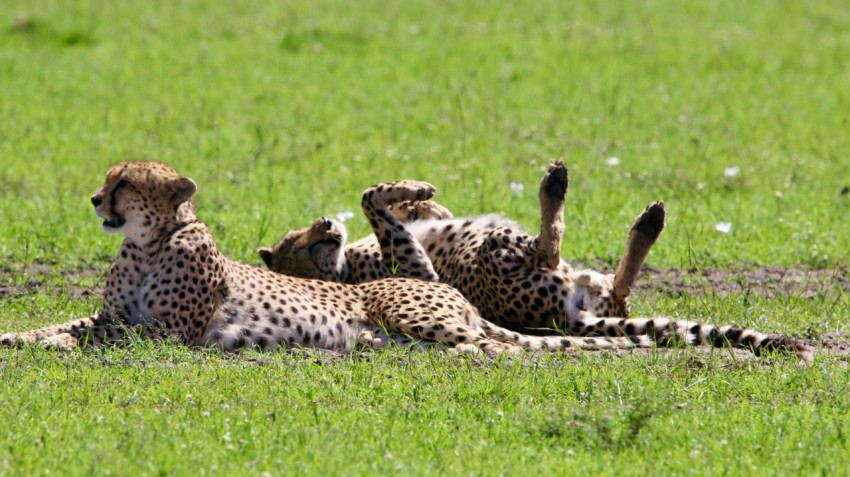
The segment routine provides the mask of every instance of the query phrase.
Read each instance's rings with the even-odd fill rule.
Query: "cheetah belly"
[[[338,351],[350,351],[353,347],[360,329],[340,320],[325,325],[287,317],[282,318],[279,325],[274,325],[263,319],[256,321],[249,315],[234,313],[232,306],[224,306],[207,327],[201,339],[201,344],[214,346],[230,351],[248,347],[254,347],[262,349],[283,346],[291,348],[299,347],[324,349]]]
[[[201,341],[206,345],[214,345],[227,350],[234,350],[246,347],[271,348],[279,346],[314,348],[343,351],[347,351],[352,348],[363,325],[360,313],[359,297],[352,292],[333,299],[318,300],[316,287],[324,283],[307,280],[300,283],[287,283],[273,293],[267,291],[261,296],[256,296],[257,290],[248,291],[239,282],[230,285],[233,292],[217,310],[204,331]],[[283,276],[271,276],[275,281]],[[340,285],[326,284],[335,287]]]
[[[477,251],[492,230],[501,226],[511,226],[519,230],[519,226],[509,220],[496,215],[488,215],[470,219],[432,220],[419,221],[408,224],[409,231],[423,247],[441,281],[457,289],[476,306],[482,308],[479,298],[481,283],[485,277],[480,276],[476,262]]]

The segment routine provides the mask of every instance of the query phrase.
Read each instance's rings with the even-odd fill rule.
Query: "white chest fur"
[[[153,293],[154,276],[144,262],[133,256],[132,251],[122,247],[118,257],[111,267],[105,293],[105,309],[110,310],[115,313],[129,325],[135,325],[154,322],[154,317],[150,306]]]

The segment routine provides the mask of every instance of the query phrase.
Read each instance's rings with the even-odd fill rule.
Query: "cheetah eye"
[[[129,185],[129,182],[125,179],[121,179],[112,190],[110,193],[110,197],[113,204],[115,203],[115,200],[119,192]]]
[[[341,240],[337,237],[331,237],[319,241],[311,245],[306,249],[308,254],[312,256],[316,254],[320,251],[326,247],[337,247],[341,246]]]

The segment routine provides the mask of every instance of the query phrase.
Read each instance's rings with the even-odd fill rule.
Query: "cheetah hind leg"
[[[384,183],[365,190],[361,202],[362,209],[369,220],[381,249],[383,262],[393,275],[431,281],[440,281],[429,258],[419,242],[412,235],[390,209],[390,205],[403,201],[425,201],[434,196],[436,189],[432,185],[424,182],[408,180]]]
[[[551,269],[555,269],[559,266],[561,258],[561,243],[564,230],[564,205],[568,184],[568,168],[561,160],[552,163],[541,181],[538,195],[541,209],[541,227],[537,242],[538,253],[542,259],[542,264]]]
[[[636,219],[630,230],[628,241],[615,273],[613,283],[613,294],[615,299],[620,302],[624,302],[630,294],[645,259],[650,250],[663,230],[665,225],[666,210],[663,202],[657,201],[649,205]]]

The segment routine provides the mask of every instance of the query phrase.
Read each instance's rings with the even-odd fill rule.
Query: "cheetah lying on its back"
[[[450,218],[452,213],[430,200],[435,190],[430,184],[409,180],[375,186],[364,191],[362,207],[375,233],[345,247],[346,233],[342,224],[323,218],[307,228],[289,232],[273,249],[260,249],[259,253],[271,270],[290,275],[349,283],[363,283],[394,275],[446,282],[459,290],[489,321],[513,330],[538,334],[557,329],[574,336],[645,336],[662,345],[672,342],[721,346],[727,343],[759,353],[764,350],[779,349],[810,358],[811,350],[801,341],[732,326],[717,326],[664,318],[629,318],[628,298],[644,259],[664,227],[665,210],[662,202],[651,203],[632,226],[624,254],[614,274],[604,274],[591,270],[574,270],[560,256],[561,239],[564,231],[563,209],[568,180],[567,167],[560,161],[552,164],[541,182],[539,194],[542,216],[541,232],[536,238],[525,233],[514,223],[498,216],[463,219]],[[419,220],[405,221],[412,216]]]
[[[220,253],[206,225],[196,218],[192,199],[197,185],[166,164],[151,162],[121,163],[108,170],[105,183],[91,198],[96,214],[104,219],[104,231],[124,234],[124,241],[107,277],[103,310],[94,316],[23,333],[9,333],[0,337],[0,344],[40,343],[57,349],[125,342],[131,333],[154,339],[174,336],[187,345],[214,346],[228,351],[248,347],[300,346],[348,351],[356,342],[380,347],[401,334],[442,343],[462,351],[482,351],[490,354],[528,350],[607,349],[649,345],[648,341],[611,338],[535,337],[505,330],[482,319],[464,297],[447,284],[400,278],[384,279],[353,285],[290,277],[228,259]]]

